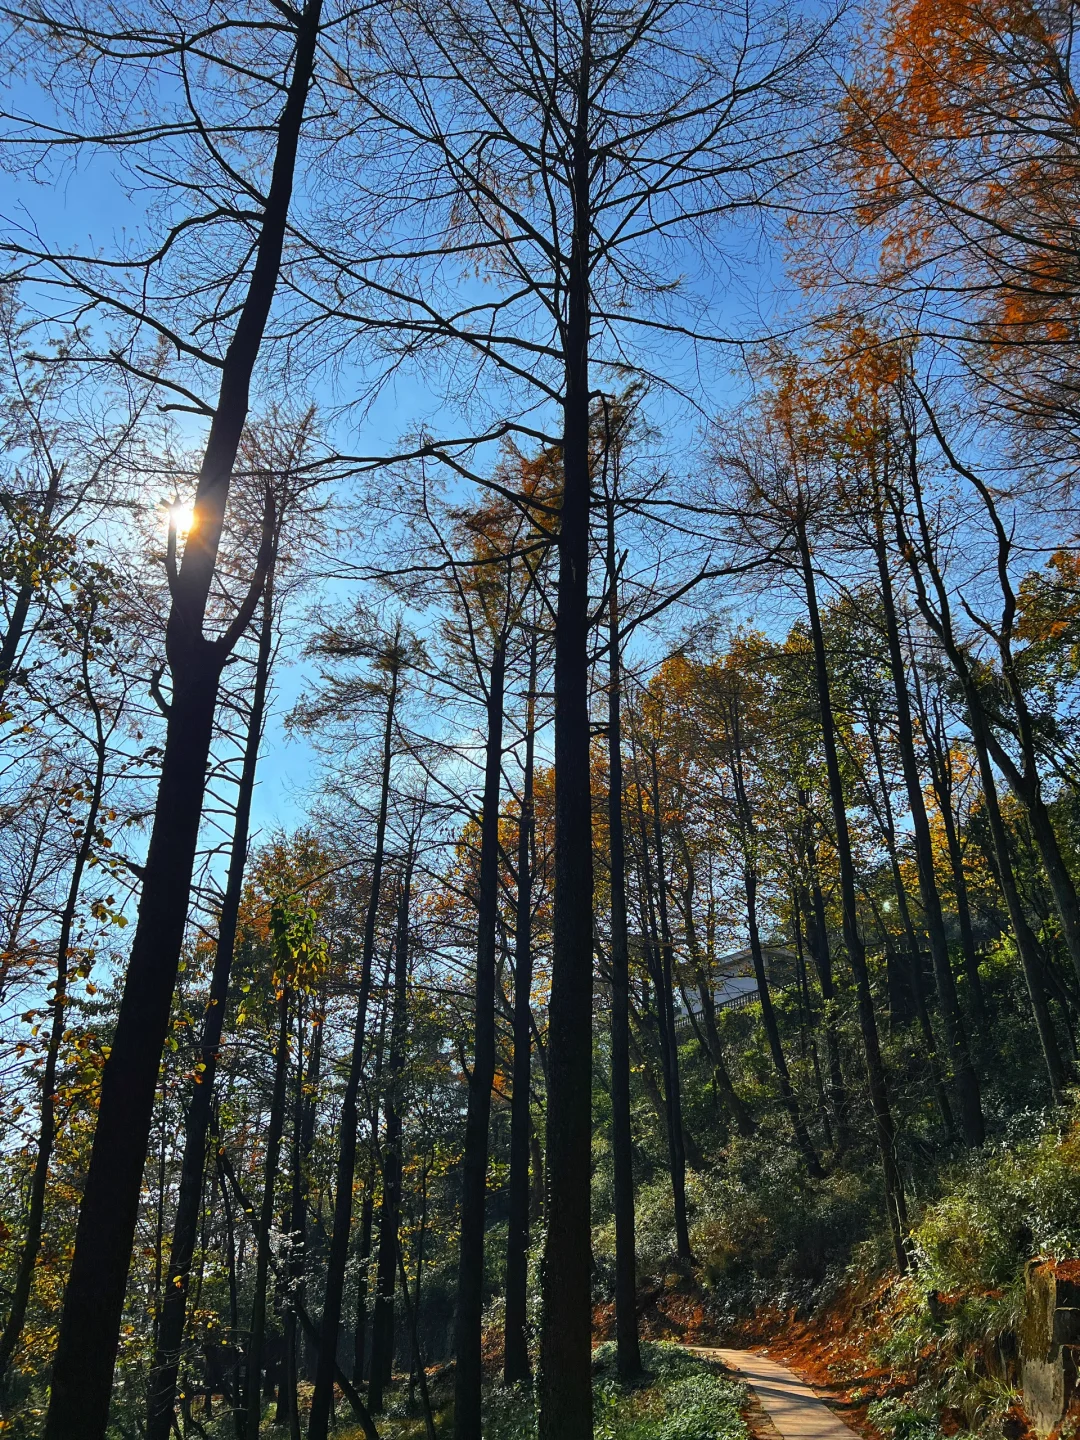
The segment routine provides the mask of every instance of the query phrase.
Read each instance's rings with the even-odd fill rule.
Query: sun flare
[[[177,500],[167,505],[165,509],[165,522],[167,527],[174,527],[178,536],[184,537],[191,531],[195,523],[195,515],[194,502]]]

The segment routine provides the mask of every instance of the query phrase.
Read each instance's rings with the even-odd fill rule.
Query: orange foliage
[[[910,281],[915,267],[927,266],[923,279],[953,304],[962,295],[977,308],[981,340],[1002,350],[1019,345],[1062,344],[1075,334],[1074,310],[1080,287],[1076,255],[1076,201],[1080,176],[1080,103],[1070,82],[1068,8],[1036,7],[1030,0],[893,0],[863,40],[842,107],[842,169],[855,191],[859,223],[877,228],[882,274],[895,280]]]

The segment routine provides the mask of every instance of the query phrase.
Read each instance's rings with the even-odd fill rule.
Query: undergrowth
[[[615,1346],[607,1343],[594,1351],[594,1440],[748,1440],[749,1433],[740,1413],[746,1399],[745,1387],[722,1376],[714,1365],[678,1346],[669,1344],[644,1344],[641,1351],[646,1374],[640,1386],[623,1386],[615,1372]],[[484,1440],[533,1440],[537,1433],[534,1397],[529,1387],[495,1385],[485,1389],[483,1427]],[[403,1440],[424,1434],[423,1426],[414,1419],[397,1422],[389,1418],[380,1423],[380,1432],[388,1440]],[[440,1437],[450,1434],[449,1410],[439,1416],[437,1426]]]
[[[911,1234],[912,1273],[894,1287],[891,1310],[877,1330],[876,1350],[883,1361],[913,1377],[913,1387],[903,1406],[881,1407],[875,1418],[881,1429],[901,1440],[920,1440],[936,1432],[937,1416],[950,1411],[952,1422],[976,1434],[999,1435],[1019,1384],[1017,1339],[1024,1308],[1025,1265],[1030,1258],[1061,1260],[1080,1255],[1080,1125],[1075,1109],[1071,1117],[1031,1116],[1031,1138],[989,1146],[947,1177],[942,1196],[927,1206]]]

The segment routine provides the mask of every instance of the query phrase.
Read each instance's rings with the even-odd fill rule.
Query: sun
[[[194,502],[177,500],[165,506],[165,522],[167,527],[175,527],[176,533],[181,537],[187,536],[194,526],[195,522]]]

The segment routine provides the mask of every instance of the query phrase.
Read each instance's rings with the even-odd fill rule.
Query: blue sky
[[[43,184],[26,174],[0,173],[0,211],[6,228],[25,225],[39,233],[50,247],[116,254],[146,218],[139,196],[129,196],[108,155],[100,155]],[[277,671],[253,814],[253,829],[264,832],[278,825],[291,826],[303,819],[307,794],[316,780],[320,759],[305,740],[287,734],[283,719],[310,679],[308,668],[293,650]],[[363,416],[349,411],[333,424],[333,438],[341,449],[363,454],[390,454],[422,420],[436,433],[456,430],[461,420],[449,396],[445,400],[414,375],[403,371]],[[735,334],[760,332],[759,300],[769,309],[779,275],[775,254],[766,246],[734,242],[732,251],[739,254],[740,283],[711,296],[713,319]],[[703,358],[673,344],[656,356],[657,364],[692,382],[704,407],[717,409],[742,387],[730,352],[715,351],[704,355],[708,376],[693,373]],[[704,414],[700,410],[657,392],[650,401],[651,416],[661,431],[665,461],[676,470],[696,465]],[[333,376],[315,373],[308,392],[328,413],[348,397],[351,385],[361,386],[364,376],[347,365]],[[688,248],[680,258],[691,291],[713,282],[702,274],[701,257]],[[11,92],[12,107],[34,111],[41,99],[27,87],[16,85]],[[346,601],[358,593],[350,584],[331,582],[322,596]],[[197,442],[202,423],[185,419],[179,423],[193,443]],[[271,392],[277,389],[273,376],[265,376]]]

